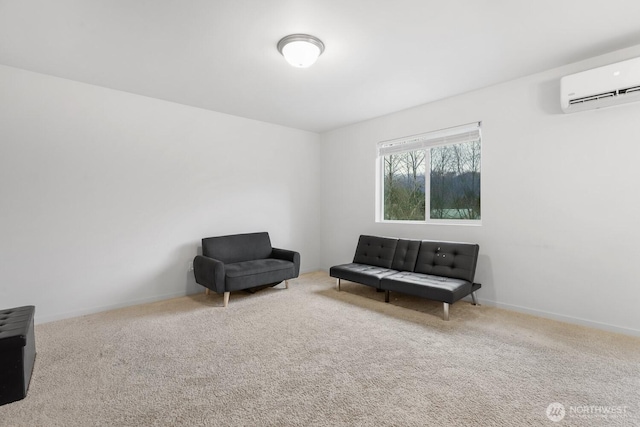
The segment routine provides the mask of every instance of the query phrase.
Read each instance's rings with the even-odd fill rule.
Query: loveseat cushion
[[[354,258],[353,263],[360,264],[366,264],[372,266],[387,268],[391,268],[395,253],[398,239],[388,238],[375,236],[361,235],[359,239]]]
[[[216,259],[226,264],[235,263],[252,260],[269,258],[272,252],[272,248],[268,232],[251,233],[206,238],[202,239],[203,256]]]
[[[472,282],[474,278],[479,248],[478,244],[428,241],[424,239],[421,243],[414,271],[420,273],[431,275],[464,280],[468,282]]]
[[[388,291],[395,291],[420,297],[445,302],[451,304],[472,292],[472,284],[466,280],[424,274],[411,272],[400,272],[384,277],[381,281],[381,288]]]
[[[239,290],[271,283],[277,283],[295,277],[295,266],[293,262],[277,259],[269,258],[256,260],[239,262],[225,265],[225,275],[226,291],[232,291]]]
[[[396,271],[391,269],[363,264],[353,263],[330,267],[330,276],[378,288],[380,287],[380,280],[384,277],[396,273]]]

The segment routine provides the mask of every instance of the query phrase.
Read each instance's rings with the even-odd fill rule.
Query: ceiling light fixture
[[[300,68],[306,68],[312,65],[323,52],[325,47],[322,41],[313,36],[305,34],[293,34],[285,37],[280,40],[277,45],[277,49],[292,66]]]

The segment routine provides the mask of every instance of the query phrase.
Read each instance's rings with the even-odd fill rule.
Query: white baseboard
[[[40,324],[82,316],[93,314],[110,310],[142,304],[154,302],[193,294],[204,290],[204,287],[198,285],[198,290],[190,292],[184,291],[159,295],[151,297],[131,300],[109,305],[99,306],[78,310],[56,314],[48,316],[38,316],[36,311],[36,315],[34,321],[35,324]],[[300,272],[300,275],[309,273],[316,270]]]
[[[36,311],[36,315],[34,321],[35,324],[41,324],[70,318],[83,316],[120,308],[159,301],[184,296],[194,293],[190,292],[183,291],[173,293],[158,295],[151,297],[126,301],[114,304],[110,304],[102,306],[98,306],[47,316],[38,316]]]
[[[619,333],[632,336],[640,337],[640,330],[622,327],[618,326],[565,315],[539,310],[529,308],[510,304],[501,303],[494,301],[478,298],[478,302],[485,305],[509,310],[564,322],[606,331],[611,332]]]

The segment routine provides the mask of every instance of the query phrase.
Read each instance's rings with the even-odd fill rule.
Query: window
[[[435,223],[471,223],[478,224],[481,218],[480,188],[481,166],[481,145],[480,122],[394,140],[378,143],[379,181],[377,221],[413,221]]]

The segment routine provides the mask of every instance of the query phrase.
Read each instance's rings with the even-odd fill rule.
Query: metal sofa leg
[[[444,302],[443,305],[444,312],[443,313],[443,320],[448,321],[449,319],[449,303]]]
[[[479,305],[476,298],[475,292],[472,292],[471,294],[472,300],[473,305]]]
[[[230,294],[230,292],[224,292],[224,307],[226,308],[228,305]]]
[[[389,290],[385,290],[385,303],[389,303],[389,297],[390,295]]]
[[[337,290],[340,291],[341,279],[339,278],[336,279]]]

